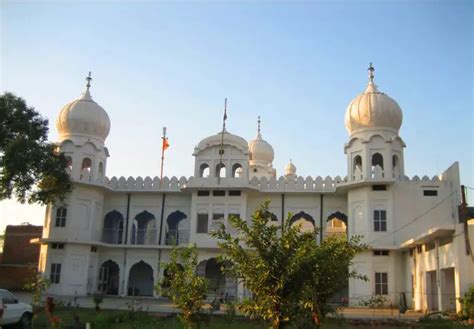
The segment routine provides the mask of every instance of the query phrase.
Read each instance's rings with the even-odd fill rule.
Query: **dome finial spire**
[[[87,89],[88,91],[91,85],[90,83],[92,79],[91,75],[91,71],[89,71],[89,73],[87,77],[86,76],[87,86],[86,84]]]
[[[261,126],[260,128],[261,123],[260,114],[258,117],[258,122],[257,120],[258,124],[258,134],[260,134],[261,130]]]
[[[369,78],[370,82],[374,83],[373,82],[374,78],[374,73],[375,69],[372,64],[372,62],[370,62],[368,70],[369,72]]]

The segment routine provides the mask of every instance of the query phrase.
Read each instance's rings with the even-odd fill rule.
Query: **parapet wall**
[[[86,177],[80,181],[102,186],[114,191],[161,191],[178,192],[185,188],[193,187],[193,181],[201,183],[197,186],[212,188],[220,187],[231,188],[240,188],[244,187],[267,192],[277,191],[296,192],[334,192],[340,185],[348,186],[347,176],[343,178],[339,176],[333,177],[327,176],[324,178],[320,176],[314,177],[308,176],[305,178],[301,176],[294,176],[274,178],[268,179],[265,177],[260,178],[254,177],[246,183],[241,180],[244,178],[226,178],[221,180],[226,183],[221,185],[216,185],[216,178],[197,178],[191,177],[187,178],[183,176],[178,179],[174,176],[170,178],[165,177],[161,180],[157,177],[152,178],[148,176],[144,178],[140,177],[135,178],[131,177],[126,178],[122,176],[118,178],[114,176],[111,178],[106,177],[102,183],[89,181]],[[437,176],[429,177],[425,175],[421,178],[416,175],[411,178],[404,176],[402,182],[439,182],[440,178]],[[378,180],[368,178],[363,181],[376,181],[380,184],[394,182],[394,179]],[[203,183],[209,179],[209,185]],[[352,183],[359,183],[363,180],[359,180]]]

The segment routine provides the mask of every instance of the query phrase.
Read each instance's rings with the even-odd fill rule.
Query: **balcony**
[[[133,229],[131,234],[130,243],[133,245],[157,245],[158,243],[158,233],[156,229],[139,229],[137,230]]]
[[[169,230],[166,234],[166,239],[165,241],[166,245],[173,245],[188,244],[189,242],[189,231],[187,230]]]
[[[123,242],[123,229],[103,229],[102,238],[102,242],[106,243],[115,244],[122,244]]]

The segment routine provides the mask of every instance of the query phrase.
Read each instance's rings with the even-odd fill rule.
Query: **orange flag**
[[[163,146],[162,144],[163,151],[167,149],[168,147],[169,149],[170,144],[169,146],[168,138],[163,138]]]

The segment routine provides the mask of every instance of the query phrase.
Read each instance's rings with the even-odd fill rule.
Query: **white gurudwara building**
[[[474,263],[469,241],[474,239],[474,227],[460,217],[461,192],[458,162],[454,163],[439,176],[407,177],[405,173],[404,150],[406,144],[398,133],[402,123],[402,111],[397,102],[379,90],[373,80],[373,66],[369,67],[369,83],[364,91],[350,102],[345,115],[345,123],[349,136],[344,148],[347,159],[347,172],[340,177],[298,177],[296,166],[290,162],[280,177],[272,164],[275,149],[262,137],[259,123],[256,137],[250,141],[226,131],[202,139],[194,149],[194,176],[187,178],[106,177],[109,154],[106,143],[111,123],[106,111],[92,99],[88,84],[84,95],[62,107],[57,120],[60,150],[67,156],[74,189],[64,202],[48,206],[46,212],[39,264],[39,270],[51,280],[50,294],[65,296],[99,293],[121,296],[157,296],[154,287],[165,274],[159,261],[166,262],[174,245],[197,244],[200,261],[196,271],[210,280],[209,296],[224,296],[230,299],[241,299],[250,293],[235,279],[221,274],[215,258],[219,253],[215,239],[208,234],[222,223],[235,233],[227,224],[229,215],[236,215],[247,219],[264,200],[269,199],[273,222],[281,224],[291,212],[290,222],[302,224],[303,228],[320,228],[322,232],[318,240],[334,234],[360,235],[373,249],[356,257],[353,266],[359,273],[367,275],[370,281],[350,280],[334,300],[348,300],[350,305],[356,305],[373,295],[383,295],[396,306],[403,292],[409,307],[418,310],[461,310],[459,299],[474,281]]]

